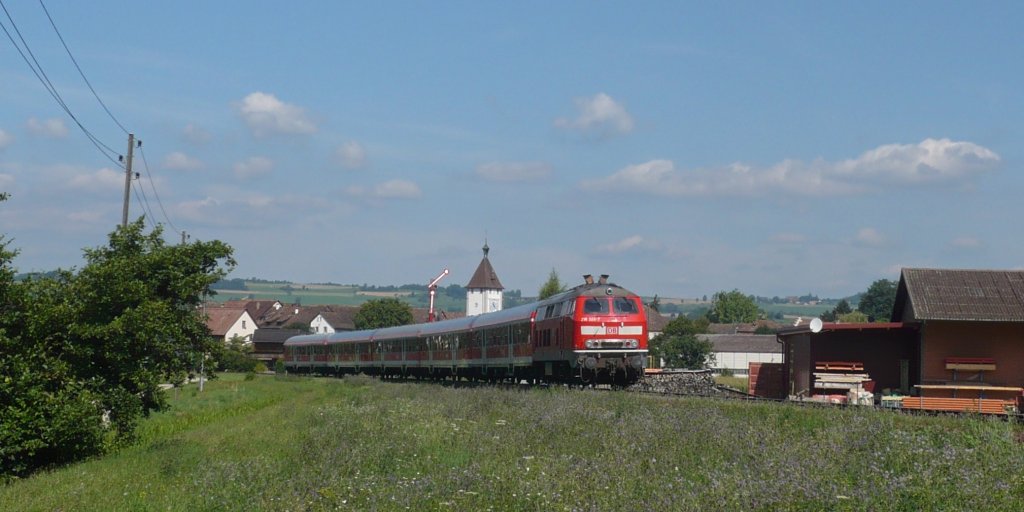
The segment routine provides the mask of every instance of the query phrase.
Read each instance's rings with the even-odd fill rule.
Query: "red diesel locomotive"
[[[642,377],[647,357],[647,322],[641,297],[608,281],[605,275],[595,284],[588,275],[586,283],[542,301],[472,317],[379,329],[296,336],[285,341],[285,365],[289,371],[328,373],[365,373],[384,377],[399,376],[422,378],[457,378],[496,380],[629,384]]]

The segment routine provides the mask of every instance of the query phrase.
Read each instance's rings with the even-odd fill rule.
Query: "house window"
[[[246,321],[244,320],[242,320],[242,329],[246,329]]]

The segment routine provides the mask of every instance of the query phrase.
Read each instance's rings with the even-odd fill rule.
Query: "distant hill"
[[[211,299],[220,302],[236,299],[269,300],[277,300],[284,303],[295,303],[303,305],[359,305],[370,300],[387,297],[397,298],[413,307],[424,308],[429,307],[429,292],[426,285],[420,284],[388,285],[382,286],[365,284],[361,285],[328,283],[307,284],[284,281],[272,281],[257,279],[236,279],[224,279],[212,286],[216,294]],[[465,312],[466,292],[464,287],[458,284],[438,287],[435,299],[435,309],[456,312]],[[520,290],[505,290],[505,308],[524,302]]]

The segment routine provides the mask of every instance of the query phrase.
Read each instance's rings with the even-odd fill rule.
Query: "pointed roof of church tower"
[[[484,257],[480,263],[466,287],[468,289],[484,289],[503,290],[503,287],[488,259],[489,248],[485,240],[483,248]]]

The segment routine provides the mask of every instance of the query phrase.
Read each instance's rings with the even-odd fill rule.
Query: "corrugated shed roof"
[[[284,329],[262,328],[256,330],[253,336],[253,343],[279,343],[283,344],[285,340],[293,336],[304,334],[308,334],[306,332],[298,329]]]
[[[909,268],[902,271],[892,318],[896,321],[933,320],[1024,322],[1024,271],[935,269],[921,269]]]
[[[782,349],[782,345],[776,341],[776,335],[730,334],[699,334],[697,338],[707,340],[712,343],[714,352],[734,352],[765,353],[781,353]]]

